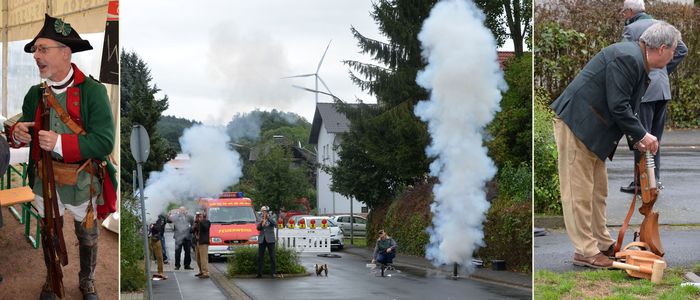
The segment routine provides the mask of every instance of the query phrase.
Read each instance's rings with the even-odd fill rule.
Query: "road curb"
[[[242,289],[235,284],[234,280],[229,280],[225,274],[221,272],[215,267],[210,268],[210,277],[216,286],[226,294],[227,298],[231,299],[250,300],[253,299],[245,293]]]

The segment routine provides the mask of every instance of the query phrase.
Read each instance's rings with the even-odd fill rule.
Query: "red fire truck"
[[[242,192],[225,192],[216,198],[202,198],[198,199],[198,203],[206,211],[208,218],[211,223],[210,232],[210,244],[208,253],[210,257],[215,257],[230,256],[236,247],[257,245],[257,241],[259,232],[256,228],[258,217],[254,210],[251,199],[244,197]]]

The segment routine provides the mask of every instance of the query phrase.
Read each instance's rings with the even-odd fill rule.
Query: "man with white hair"
[[[631,24],[638,19],[652,18],[645,14],[645,5],[643,0],[625,0],[623,4],[623,8],[620,12],[625,19],[625,25]]]
[[[660,21],[648,29],[641,37],[639,42],[621,42],[606,47],[593,57],[551,106],[556,115],[554,130],[559,157],[558,165],[563,214],[567,233],[575,249],[573,265],[607,269],[613,265],[609,257],[614,255],[614,241],[611,237],[606,226],[607,171],[605,164],[606,157],[612,159],[620,139],[625,133],[631,140],[631,145],[638,150],[656,152],[658,147],[658,139],[645,130],[635,113],[638,108],[647,84],[647,76],[650,69],[665,67],[673,57],[673,53],[680,39],[680,32],[670,24]]]
[[[673,72],[687,54],[688,50],[685,44],[680,40],[674,52],[674,58],[664,67],[651,69],[649,73],[649,78],[650,82],[644,95],[639,110],[639,117],[644,128],[658,139],[659,143],[661,143],[666,117],[665,113],[668,103],[671,99],[671,94],[669,78],[669,74]],[[643,0],[626,0],[623,5],[622,13],[625,18],[625,26],[623,34],[623,40],[637,42],[641,36],[649,27],[658,21],[644,12],[644,4]],[[634,193],[639,190],[639,178],[636,178],[627,186],[620,187],[620,191],[627,193]],[[660,182],[660,159],[661,153],[660,148],[654,156],[655,164],[655,172],[656,182]],[[635,166],[638,164],[640,157],[639,153],[635,151]]]

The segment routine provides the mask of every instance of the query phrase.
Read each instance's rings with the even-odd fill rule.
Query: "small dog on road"
[[[322,271],[327,278],[328,273],[328,269],[327,264],[319,265],[320,264],[315,264],[315,268],[316,274],[317,276],[321,276]]]

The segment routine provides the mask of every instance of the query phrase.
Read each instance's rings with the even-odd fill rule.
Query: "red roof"
[[[502,70],[504,67],[504,62],[508,60],[510,58],[515,56],[515,52],[513,51],[498,51],[498,61],[501,68]]]

